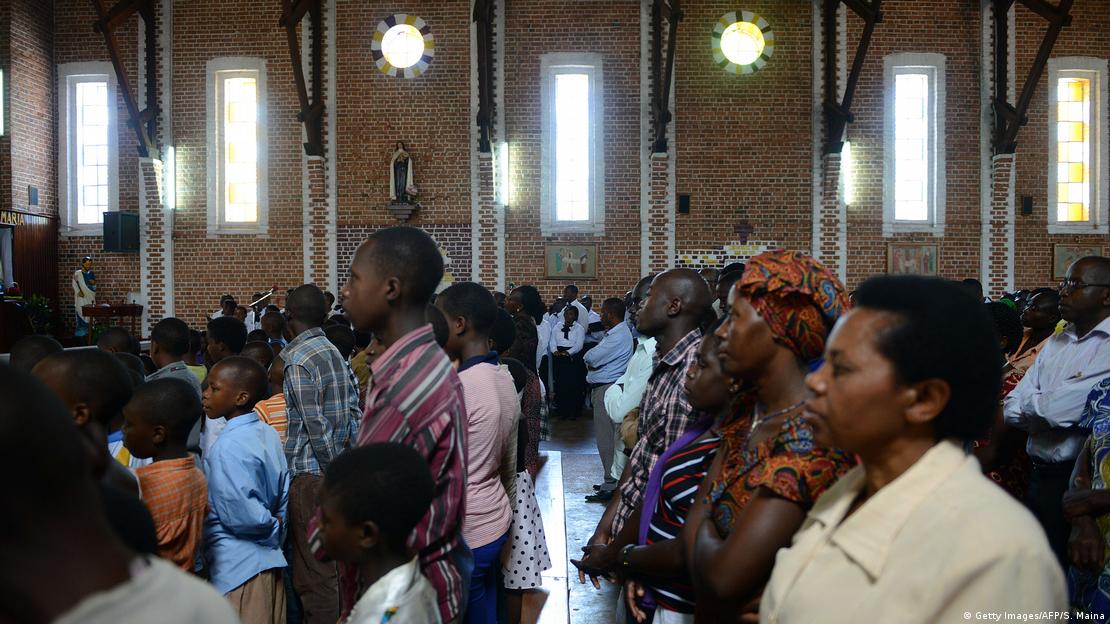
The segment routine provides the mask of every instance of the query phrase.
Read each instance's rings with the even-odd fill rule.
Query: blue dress
[[[1110,480],[1110,376],[1097,384],[1090,393],[1078,427],[1090,432],[1086,444],[1089,449],[1091,489],[1106,489]],[[1104,559],[1102,569],[1096,574],[1070,567],[1068,571],[1069,596],[1073,607],[1087,613],[1100,614],[1104,622],[1110,614],[1110,513],[1096,518],[1096,523],[1104,537]]]

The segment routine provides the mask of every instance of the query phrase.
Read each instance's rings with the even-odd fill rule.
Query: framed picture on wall
[[[597,244],[549,244],[545,245],[546,278],[551,279],[580,280],[597,279]]]
[[[891,243],[888,247],[888,263],[887,272],[893,274],[915,274],[929,276],[937,276],[938,254],[938,246],[934,244],[902,243]]]
[[[1100,246],[1084,245],[1062,244],[1053,244],[1053,253],[1052,276],[1054,280],[1059,280],[1063,279],[1067,270],[1073,262],[1081,258],[1088,256],[1099,256],[1103,255],[1103,248]]]

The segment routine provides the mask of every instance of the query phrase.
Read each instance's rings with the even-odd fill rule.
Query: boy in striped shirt
[[[435,482],[436,497],[413,533],[413,545],[419,553],[422,571],[436,590],[442,619],[445,623],[459,622],[465,610],[466,585],[474,561],[461,536],[466,478],[465,455],[467,423],[461,384],[445,353],[436,343],[432,327],[426,320],[425,311],[443,276],[443,259],[433,239],[420,229],[410,227],[392,227],[377,231],[358,250],[350,268],[350,277],[342,292],[346,312],[358,331],[372,331],[384,349],[371,366],[371,380],[357,445],[388,441],[399,442],[415,448],[428,463]],[[341,583],[344,611],[350,610],[354,595],[354,577],[348,570]]]

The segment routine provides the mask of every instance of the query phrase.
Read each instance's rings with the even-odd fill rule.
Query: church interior
[[[202,332],[228,296],[253,315],[246,328],[262,331],[261,306],[293,307],[294,288],[311,283],[344,305],[363,242],[398,225],[421,229],[435,243],[444,265],[437,293],[470,281],[501,295],[532,285],[547,305],[573,283],[598,312],[611,297],[628,301],[641,277],[683,268],[715,275],[777,249],[799,250],[821,264],[851,294],[873,276],[912,274],[979,283],[981,300],[1058,285],[1076,259],[1106,255],[1110,222],[1110,0],[0,0],[0,354],[28,335],[50,334],[67,350],[88,348],[114,326],[126,328],[146,358],[155,326],[171,316]],[[534,484],[552,565],[543,575],[544,597],[512,622],[624,622],[618,585],[581,583],[575,566],[605,507],[591,488],[602,468],[587,388],[584,416],[554,419],[539,446],[542,465]]]

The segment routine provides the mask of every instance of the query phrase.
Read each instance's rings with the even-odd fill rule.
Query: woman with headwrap
[[[801,252],[778,250],[753,257],[729,295],[729,314],[717,333],[721,340],[719,355],[723,371],[750,394],[752,409],[722,430],[722,445],[699,489],[682,531],[686,558],[696,591],[696,621],[712,622],[739,621],[745,612],[752,615],[779,549],[788,545],[817,498],[852,466],[853,459],[844,452],[815,445],[811,428],[802,417],[804,402],[811,396],[805,385],[805,377],[822,355],[826,340],[838,318],[848,310],[848,299],[838,279],[820,263]]]
[[[654,622],[693,622],[695,609],[704,621],[726,621],[715,616],[717,606],[726,603],[693,584],[708,572],[694,569],[689,555],[695,549],[696,528],[707,515],[705,475],[767,491],[759,500],[765,512],[754,511],[745,521],[760,525],[755,540],[766,538],[762,527],[781,522],[774,505],[763,504],[763,497],[779,497],[795,506],[788,494],[778,494],[791,480],[813,498],[846,469],[851,461],[845,454],[814,448],[799,417],[800,405],[788,413],[772,414],[753,428],[753,410],[776,412],[783,400],[792,405],[805,398],[802,388],[806,365],[819,357],[831,327],[847,307],[847,300],[836,278],[813,259],[798,252],[774,251],[752,259],[733,291],[730,312],[703,341],[696,368],[688,374],[687,390],[691,404],[711,414],[726,406],[724,416],[697,422],[658,459],[649,479],[643,504],[610,545],[586,547],[586,557],[577,565],[584,573],[617,575],[627,580],[626,591],[630,611],[639,622],[647,619],[646,607],[656,605]],[[744,568],[761,583],[770,573],[775,549],[789,543],[789,537],[801,522],[802,513],[771,550],[769,558],[736,557],[711,564],[731,568],[720,575],[729,578]],[[728,474],[722,474],[721,454],[735,457],[739,452],[749,460],[746,471],[730,461]],[[726,618],[737,615],[736,601],[727,601]],[[757,429],[756,444],[747,447],[749,429]],[[738,321],[735,309],[744,304],[749,315]],[[705,386],[716,385],[721,392],[706,392]],[[755,555],[766,545],[749,546]]]

